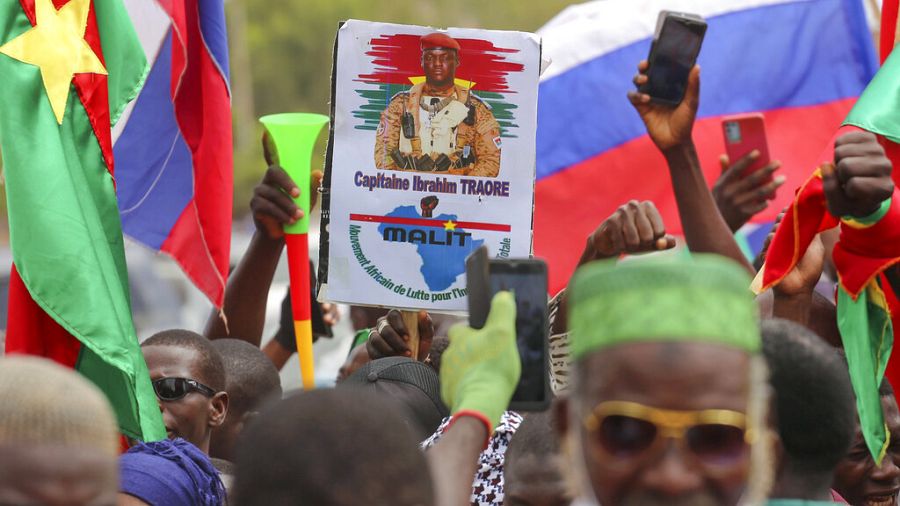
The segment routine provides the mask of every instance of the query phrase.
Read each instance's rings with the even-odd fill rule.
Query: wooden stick
[[[401,313],[403,322],[408,332],[409,337],[408,346],[411,352],[411,358],[418,361],[419,343],[418,318],[418,311],[403,310]]]

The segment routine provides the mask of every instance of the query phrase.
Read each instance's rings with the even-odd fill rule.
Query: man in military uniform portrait
[[[464,86],[455,83],[456,70],[460,63],[459,53],[460,44],[444,33],[433,33],[420,38],[421,62],[426,81],[414,85],[410,90],[396,94],[382,114],[376,135],[375,150],[375,166],[380,169],[422,171],[486,177],[496,177],[499,173],[501,149],[500,128],[489,106]]]

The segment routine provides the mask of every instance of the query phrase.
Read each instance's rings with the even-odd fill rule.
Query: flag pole
[[[418,360],[418,356],[420,339],[418,327],[418,311],[404,310],[401,312],[401,316],[408,333],[409,338],[408,345],[413,360]]]

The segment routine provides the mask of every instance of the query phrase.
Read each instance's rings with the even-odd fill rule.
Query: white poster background
[[[501,48],[513,48],[518,52],[500,54],[506,61],[523,65],[522,71],[505,74],[510,93],[504,94],[504,101],[514,105],[514,126],[502,140],[500,170],[497,177],[450,176],[445,172],[420,172],[376,169],[374,159],[375,131],[356,128],[362,121],[353,115],[368,102],[356,91],[366,86],[359,77],[377,71],[370,55],[372,38],[400,34],[424,35],[438,31],[433,28],[349,20],[339,29],[337,46],[333,157],[331,169],[328,278],[322,294],[328,300],[354,304],[445,311],[466,310],[464,252],[473,250],[471,241],[483,241],[491,257],[527,257],[531,254],[535,163],[536,108],[540,60],[540,39],[530,33],[451,28],[444,32],[453,38],[486,40]],[[420,200],[429,195],[436,195],[440,201],[433,213],[434,219],[455,215],[457,221],[509,226],[509,231],[462,229],[461,233],[471,233],[471,237],[452,236],[452,245],[420,244],[387,240],[379,228],[383,223],[359,221],[358,215],[382,217],[395,213],[400,206],[411,206],[420,214]],[[409,180],[410,190],[360,187],[361,176],[397,177]],[[463,183],[469,188],[479,181],[508,183],[508,196],[463,194]],[[457,184],[455,194],[413,190],[414,176],[429,180],[444,179]],[[446,242],[446,228],[423,227],[433,233],[434,243]],[[465,69],[466,53],[462,50],[456,79],[467,79]],[[479,89],[476,81],[472,91],[478,97]],[[440,271],[440,276],[428,275]]]

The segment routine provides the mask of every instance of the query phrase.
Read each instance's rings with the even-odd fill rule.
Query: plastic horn
[[[292,200],[303,210],[303,217],[295,223],[284,227],[289,270],[292,313],[303,387],[306,391],[315,388],[314,362],[312,343],[311,313],[308,233],[310,206],[310,170],[312,150],[321,128],[329,122],[328,116],[306,113],[285,113],[263,116],[260,120],[267,130],[277,149],[279,165],[285,170],[300,189],[300,196]]]

